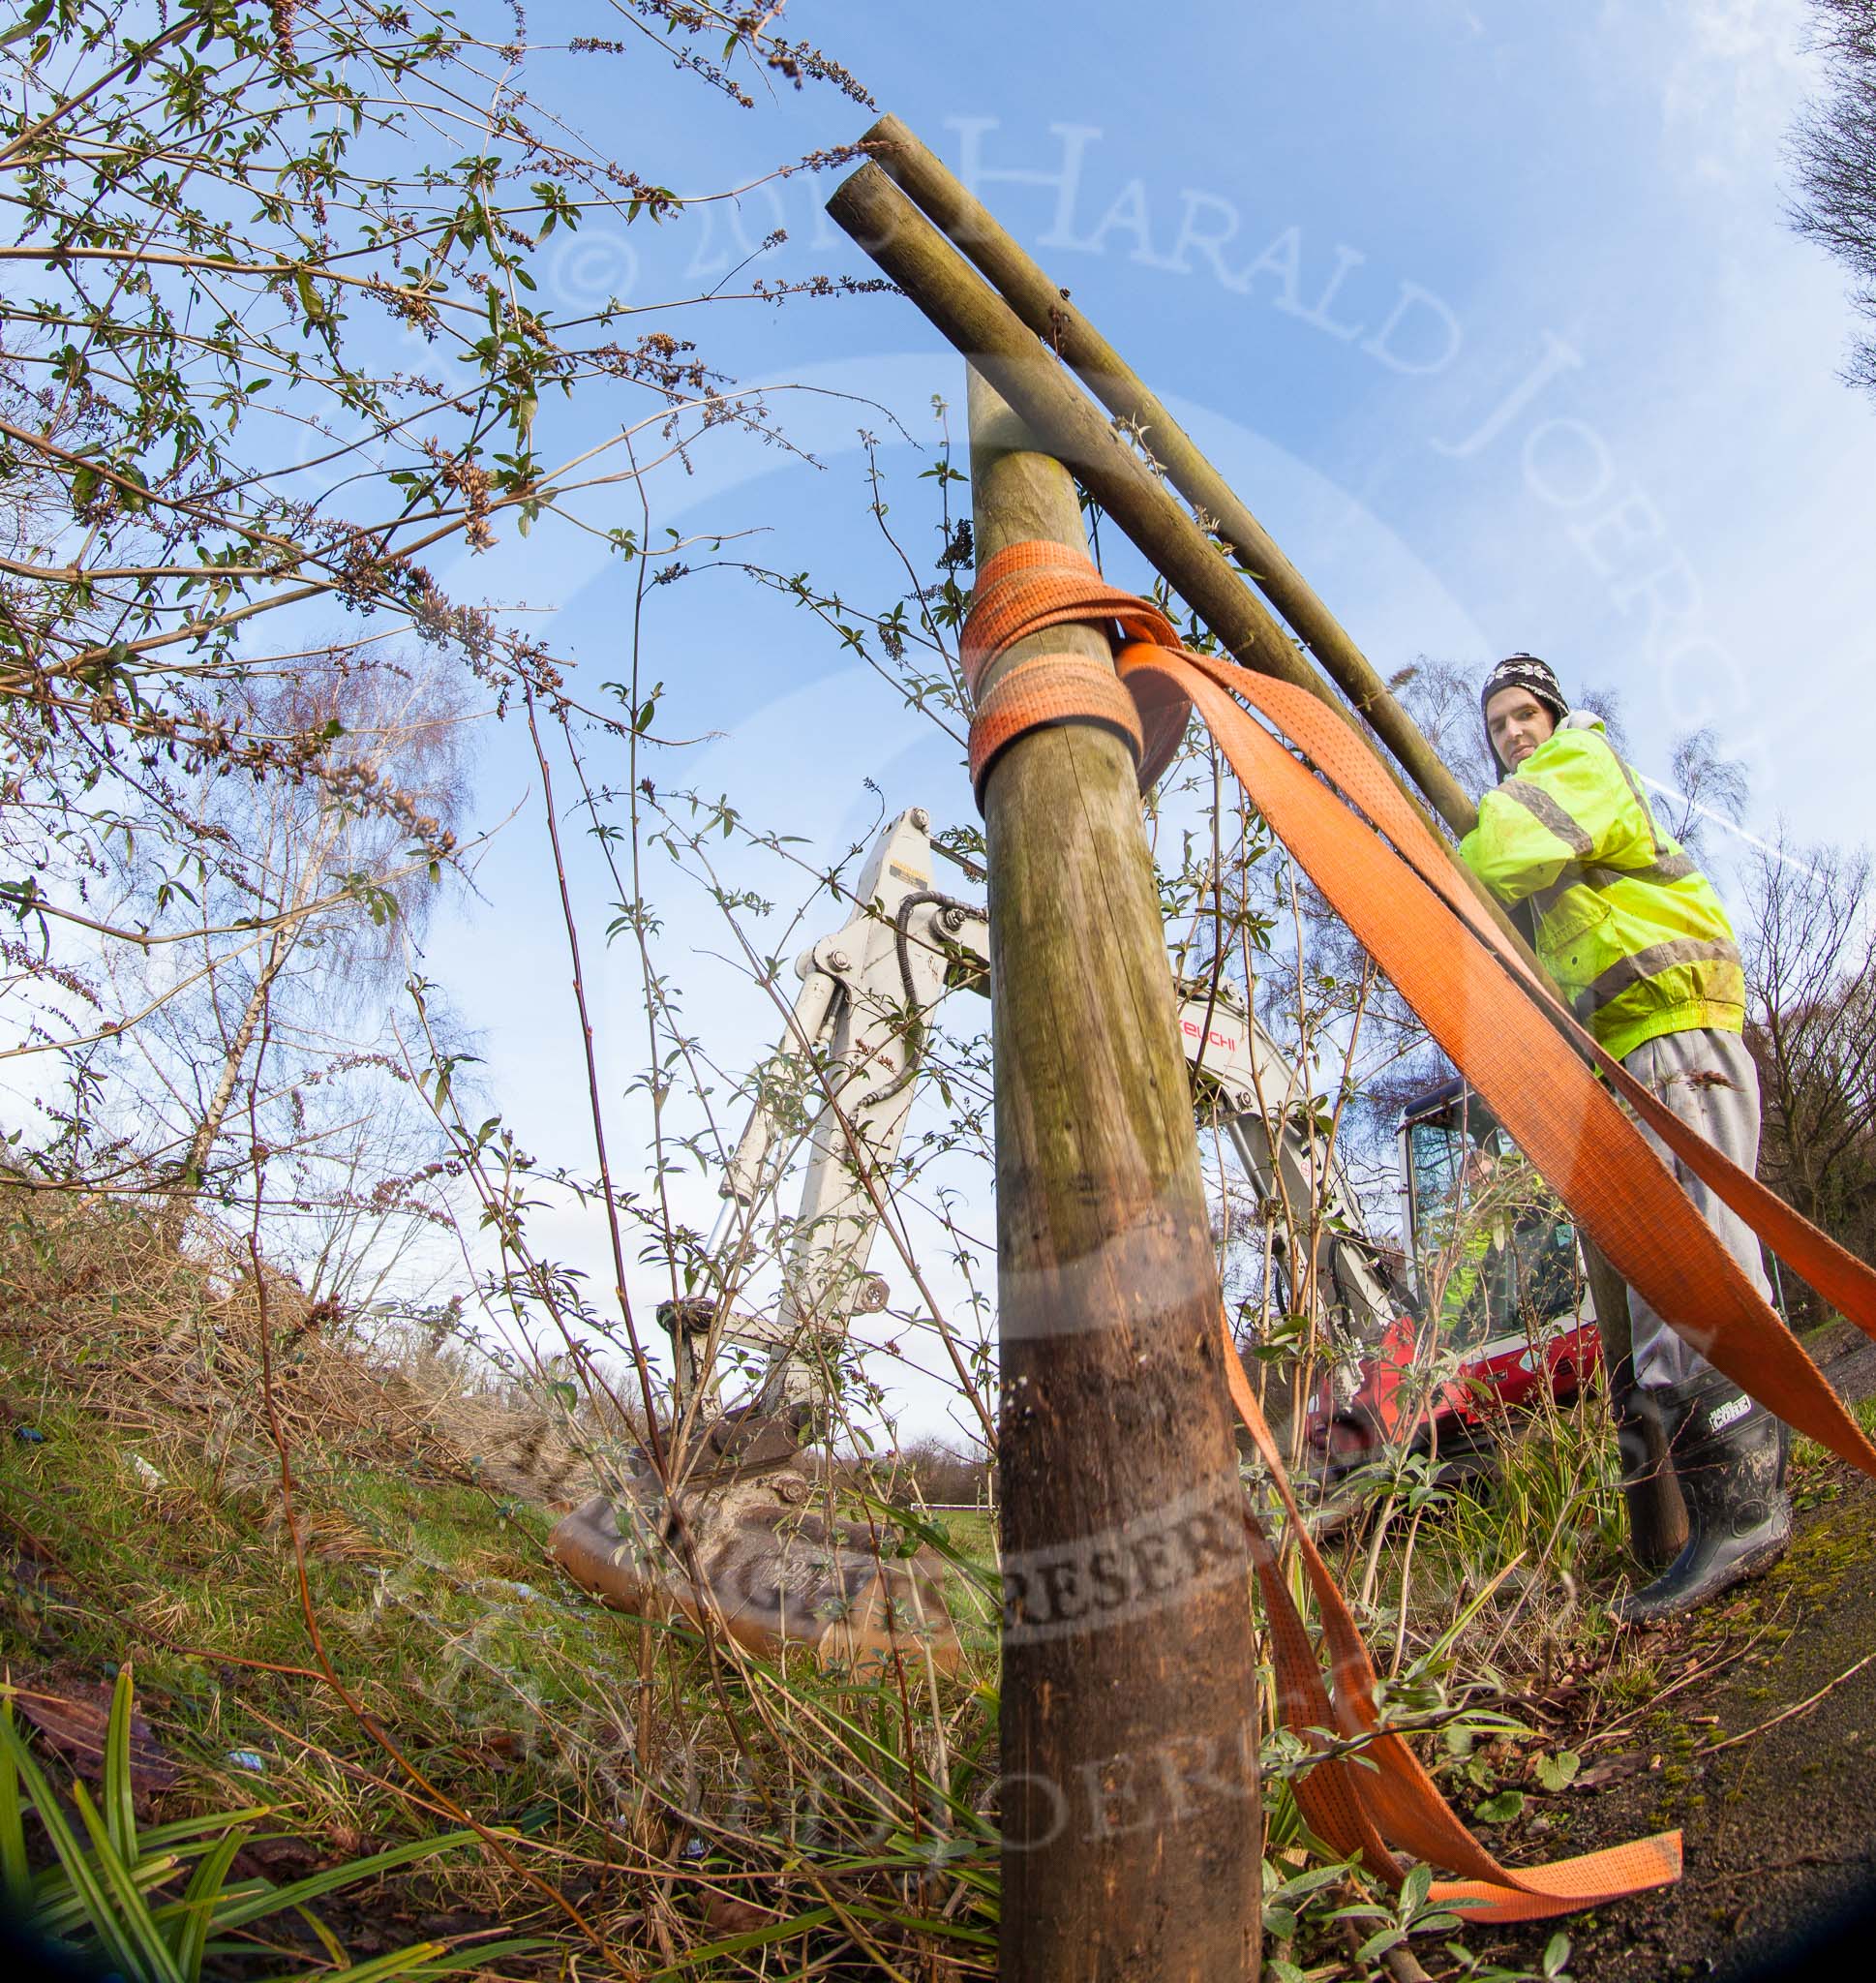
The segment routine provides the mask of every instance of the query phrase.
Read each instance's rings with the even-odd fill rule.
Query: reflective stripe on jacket
[[[1581,1020],[1612,1054],[1620,1059],[1657,1034],[1701,1028],[1742,1030],[1744,979],[1730,922],[1713,889],[1674,839],[1659,831],[1632,773],[1608,744],[1600,719],[1576,714],[1480,801],[1478,827],[1462,841],[1460,855],[1497,896],[1507,901],[1530,900],[1536,912],[1537,954]]]

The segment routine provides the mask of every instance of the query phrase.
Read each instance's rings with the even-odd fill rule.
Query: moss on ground
[[[231,1463],[191,1449],[179,1430],[129,1433],[76,1401],[30,1393],[33,1372],[0,1364],[15,1424],[0,1445],[0,1493],[14,1574],[0,1581],[0,1637],[15,1683],[56,1690],[135,1663],[140,1704],[182,1775],[182,1796],[205,1808],[264,1798],[282,1808],[283,1820],[344,1850],[423,1832],[434,1817],[384,1786],[401,1774],[385,1748],[393,1745],[445,1799],[491,1824],[539,1825],[544,1815],[583,1807],[593,1770],[620,1746],[620,1707],[636,1690],[639,1635],[568,1589],[543,1558],[547,1514],[412,1470],[309,1468],[296,1496],[306,1581],[304,1599],[278,1475],[253,1454]],[[479,1865],[465,1876],[427,1874],[413,1883],[475,1907],[512,1904],[509,1884]],[[376,1741],[320,1676],[306,1615],[309,1603],[327,1656],[384,1742]]]
[[[742,1932],[802,1920],[792,1963],[888,1909],[907,1949],[922,1909],[951,1902],[941,1944],[981,1954],[994,1850],[977,1809],[994,1769],[993,1694],[966,1683],[926,1698],[924,1677],[860,1679],[713,1657],[686,1628],[635,1622],[597,1607],[545,1555],[554,1513],[482,1460],[506,1430],[485,1397],[446,1410],[341,1333],[314,1334],[289,1286],[263,1301],[223,1262],[159,1257],[146,1228],[115,1206],[50,1217],[0,1196],[0,1654],[15,1687],[76,1694],[132,1662],[140,1708],[179,1775],[166,1815],[266,1801],[320,1865],[471,1820],[509,1835],[498,1849],[452,1854],[321,1910],[353,1957],[496,1925],[556,1937],[544,1972],[576,1952],[599,1969],[684,1964]],[[941,1758],[956,1790],[944,1893],[932,1899],[928,1769]],[[966,1565],[990,1555],[988,1521],[961,1513],[940,1518]],[[257,1343],[268,1329],[276,1418],[269,1415]],[[836,1879],[841,1915],[812,1904]],[[275,1429],[291,1463],[291,1522]]]

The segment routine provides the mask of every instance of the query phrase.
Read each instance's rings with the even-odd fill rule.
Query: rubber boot
[[[1670,1432],[1670,1450],[1688,1516],[1688,1541],[1667,1570],[1653,1582],[1617,1602],[1613,1612],[1619,1624],[1647,1629],[1680,1617],[1746,1578],[1768,1570],[1785,1552],[1792,1535],[1792,1509],[1783,1485],[1788,1442],[1780,1422],[1722,1374],[1710,1369],[1686,1385],[1661,1392],[1661,1405]]]

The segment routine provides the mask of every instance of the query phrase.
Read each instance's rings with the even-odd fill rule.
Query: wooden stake
[[[1258,1975],[1260,1835],[1256,1672],[1237,1463],[1217,1344],[1219,1292],[1160,911],[1130,754],[1108,730],[1071,722],[1022,737],[998,759],[985,790],[996,1114],[1004,1580],[1002,1977],[1009,1983],[1134,1978],[1165,1983],[1224,1983]],[[1074,484],[980,375],[970,375],[968,406],[978,564],[1011,541],[1045,537],[1086,551]],[[1076,625],[1018,645],[1003,665],[1041,651],[1112,659],[1104,634]]]
[[[1210,537],[1153,471],[1122,442],[1097,408],[1064,372],[1062,366],[875,163],[870,162],[840,183],[826,209],[1002,395],[1053,457],[1068,464],[1141,552],[1242,665],[1304,686],[1336,712],[1373,750],[1373,737],[1281,628]],[[1544,974],[1528,943],[1502,905],[1454,853],[1454,869],[1531,970]],[[1455,832],[1470,831],[1477,813],[1462,794],[1438,808]],[[1427,818],[1392,766],[1377,751],[1377,759]]]
[[[1633,1392],[1632,1326],[1626,1284],[1586,1232],[1579,1234],[1597,1326],[1606,1395],[1614,1419],[1621,1461],[1621,1483],[1628,1522],[1631,1553],[1646,1570],[1658,1572],[1674,1562],[1689,1534],[1686,1509],[1669,1450],[1666,1430],[1658,1412],[1636,1400]]]
[[[1135,430],[1168,480],[1220,532],[1253,578],[1442,816],[1460,832],[1468,831],[1475,815],[1468,795],[1353,640],[1244,503],[1160,401],[990,213],[901,120],[888,114],[861,139],[888,174],[977,266],[1032,332],[1050,346],[1112,412]]]
[[[1109,422],[997,293],[979,277],[877,165],[868,163],[840,183],[826,210],[909,295],[929,320],[997,389],[1053,456],[1066,464],[1240,664],[1306,687],[1365,737],[1351,710],[1289,638],[1214,542],[1151,468],[1117,436]],[[1468,831],[1476,811],[1467,803],[1464,813],[1447,820],[1458,831]]]

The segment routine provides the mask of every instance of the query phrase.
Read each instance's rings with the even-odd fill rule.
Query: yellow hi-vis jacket
[[[1480,802],[1478,826],[1461,842],[1460,857],[1504,901],[1530,900],[1536,913],[1536,952],[1577,1015],[1614,1057],[1622,1058],[1648,1040],[1668,1032],[1705,1028],[1740,1032],[1743,1022],[1744,978],[1731,925],[1715,892],[1677,842],[1659,831],[1634,776],[1607,741],[1600,718],[1575,714]]]

